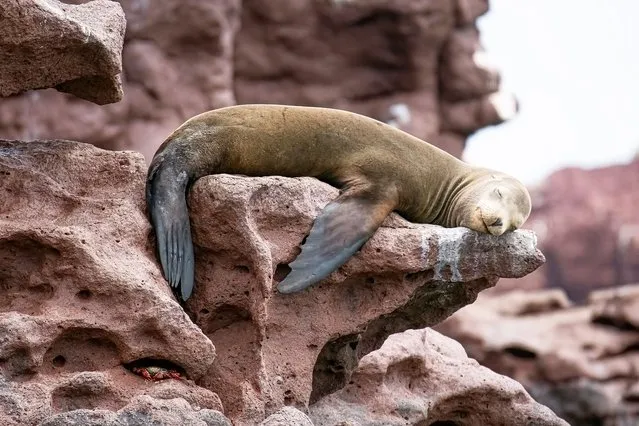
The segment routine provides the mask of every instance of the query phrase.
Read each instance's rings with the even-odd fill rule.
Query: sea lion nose
[[[491,225],[488,226],[492,227],[499,227],[503,225],[501,218],[496,219]]]

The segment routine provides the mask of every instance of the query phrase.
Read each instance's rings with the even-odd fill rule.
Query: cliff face
[[[60,138],[84,141],[105,148],[139,150],[149,159],[166,136],[185,119],[206,110],[238,103],[282,103],[338,107],[362,113],[399,126],[442,147],[457,156],[461,155],[466,135],[484,126],[498,123],[515,113],[517,106],[512,96],[499,92],[499,77],[480,45],[474,21],[489,8],[484,0],[414,0],[378,1],[296,0],[260,1],[220,0],[213,2],[194,0],[173,0],[158,2],[122,0],[121,5],[126,15],[127,27],[122,56],[124,99],[116,104],[100,106],[51,90],[32,92],[0,101],[0,137],[21,139]],[[66,62],[77,59],[75,52],[68,51]],[[45,37],[42,43],[54,43]]]

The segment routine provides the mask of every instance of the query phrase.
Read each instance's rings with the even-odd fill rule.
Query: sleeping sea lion
[[[174,131],[157,150],[149,168],[146,187],[146,198],[152,223],[155,230],[160,261],[166,279],[184,301],[190,297],[194,283],[194,257],[186,195],[191,184],[202,176],[221,173],[254,176],[277,175],[292,177],[311,176],[340,188],[340,195],[323,209],[316,219],[299,255],[290,265],[291,271],[277,287],[280,293],[298,292],[323,279],[346,262],[374,233],[388,215],[394,210],[412,222],[437,224],[446,227],[466,227],[476,231],[496,235],[515,230],[525,222],[531,210],[530,196],[523,184],[506,174],[469,165],[438,148],[394,127],[365,116],[337,109],[278,105],[241,105],[212,110],[191,118]]]

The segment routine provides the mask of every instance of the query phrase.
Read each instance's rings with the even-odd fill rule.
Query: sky
[[[502,75],[502,90],[514,93],[519,102],[519,114],[506,123],[480,130],[468,139],[463,159],[470,163],[496,169],[513,175],[528,185],[536,185],[555,170],[570,166],[590,168],[628,162],[639,150],[639,26],[636,22],[639,16],[639,0],[491,0],[489,12],[478,20],[482,44]]]

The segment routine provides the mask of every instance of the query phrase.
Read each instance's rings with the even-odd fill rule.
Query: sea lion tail
[[[189,175],[185,169],[181,169],[171,162],[164,160],[163,156],[156,156],[149,169],[146,186],[146,199],[149,212],[156,235],[157,241],[157,248],[163,273],[176,295],[185,302],[190,296],[194,286],[194,254],[186,196],[187,189],[190,182]]]

